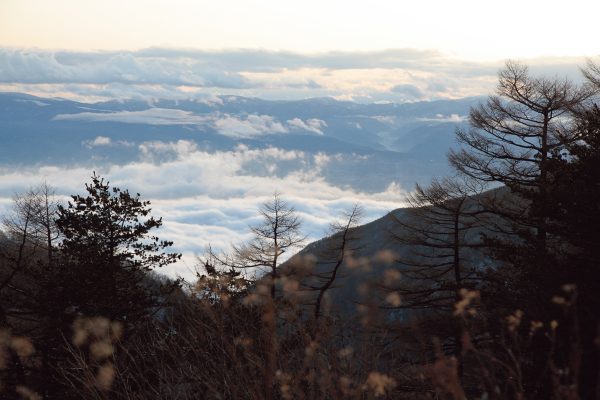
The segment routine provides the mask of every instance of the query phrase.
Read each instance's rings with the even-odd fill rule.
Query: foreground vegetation
[[[260,209],[262,223],[252,227],[253,240],[235,247],[229,255],[210,252],[199,261],[197,282],[170,281],[152,271],[177,261],[181,255],[169,252],[170,243],[152,234],[163,222],[150,216],[150,204],[94,175],[83,195],[75,195],[69,204],[58,204],[47,184],[15,197],[13,214],[5,216],[0,244],[0,387],[1,398],[50,399],[247,398],[251,399],[334,398],[467,399],[599,399],[600,288],[597,247],[600,235],[600,111],[594,102],[600,86],[600,69],[591,63],[585,71],[588,83],[578,87],[569,81],[532,77],[522,65],[510,63],[500,73],[497,94],[470,113],[471,129],[456,134],[463,147],[449,156],[457,176],[435,180],[427,187],[418,186],[409,199],[412,207],[408,218],[398,220],[397,244],[411,250],[402,254],[384,248],[366,257],[355,244],[360,208],[354,208],[336,225],[326,247],[314,255],[303,252],[282,265],[282,254],[302,246],[301,222],[292,208],[278,195]],[[340,284],[345,269],[377,270],[381,272],[361,285],[364,299],[351,314],[336,309],[332,290]],[[250,279],[249,271],[262,271],[257,279]]]

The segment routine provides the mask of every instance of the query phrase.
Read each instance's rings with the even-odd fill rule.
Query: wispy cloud
[[[119,122],[135,124],[164,125],[192,125],[205,124],[209,121],[207,117],[196,116],[191,112],[174,109],[150,108],[142,111],[93,112],[86,112],[71,114],[59,114],[52,118],[55,120],[69,120],[76,121],[80,120],[102,122]]]
[[[288,125],[294,129],[297,129],[315,133],[320,135],[324,134],[322,129],[328,126],[325,121],[315,118],[304,121],[299,118],[294,118],[286,121]]]
[[[213,122],[215,127],[221,134],[237,138],[250,138],[267,134],[274,134],[287,133],[288,129],[273,117],[268,115],[257,115],[251,114],[244,118],[225,114],[217,118]]]
[[[85,145],[89,147],[104,146],[108,146],[112,144],[112,141],[110,137],[102,136],[98,136],[93,140],[84,142]]]
[[[468,119],[467,115],[449,114],[451,115],[437,114],[436,113],[435,117],[429,118],[419,118],[417,119],[421,121],[442,122],[452,122],[457,123],[464,122]]]

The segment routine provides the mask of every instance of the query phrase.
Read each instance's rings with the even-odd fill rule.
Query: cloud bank
[[[106,51],[90,52],[58,51],[12,48],[0,48],[0,90],[20,91],[41,95],[53,95],[91,99],[114,98],[175,98],[208,97],[218,94],[235,94],[276,99],[292,99],[327,96],[364,102],[385,101],[397,102],[462,97],[487,94],[494,88],[497,70],[502,66],[502,61],[483,63],[460,61],[436,51],[401,49],[364,52],[330,52],[305,54],[282,51],[250,50],[209,51],[161,48],[152,48],[136,51]],[[582,58],[550,58],[525,61],[542,72],[580,78],[577,66],[586,63]]]
[[[365,208],[365,222],[377,218],[402,205],[404,192],[393,182],[383,193],[365,194],[352,189],[333,186],[322,178],[321,171],[338,156],[322,154],[310,155],[300,151],[275,148],[253,149],[241,144],[231,151],[210,152],[199,149],[194,142],[181,140],[173,142],[155,141],[138,144],[139,160],[123,165],[99,165],[93,168],[113,185],[141,193],[143,198],[151,200],[154,215],[164,218],[164,226],[160,234],[161,238],[174,241],[176,250],[184,253],[184,262],[165,271],[171,275],[180,275],[192,279],[193,275],[190,269],[195,261],[194,254],[201,254],[208,245],[218,249],[227,249],[233,244],[249,238],[249,227],[260,219],[256,210],[277,191],[296,208],[303,221],[303,230],[312,241],[325,235],[332,220],[358,202]],[[84,182],[88,181],[93,170],[83,166],[59,167],[50,165],[24,168],[0,168],[0,214],[4,214],[10,207],[10,196],[16,192],[22,192],[44,180],[55,187],[58,194],[66,200],[70,194],[84,194]],[[98,137],[92,142],[104,146],[112,144],[107,138]],[[287,165],[284,173],[279,170]]]

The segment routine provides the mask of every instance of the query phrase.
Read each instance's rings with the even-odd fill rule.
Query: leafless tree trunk
[[[18,291],[21,295],[27,291],[12,284],[16,276],[24,273],[27,267],[39,262],[43,264],[50,265],[53,255],[54,242],[58,237],[54,219],[57,205],[52,188],[48,184],[44,183],[22,194],[14,195],[13,211],[4,217],[2,222],[3,230],[6,234],[6,246],[0,247],[0,254],[5,261],[8,270],[0,282],[0,294],[5,290]],[[6,325],[6,311],[0,305],[0,316],[2,323]],[[40,250],[47,256],[41,257]],[[45,263],[41,260],[45,258]],[[33,292],[28,295],[33,296]]]
[[[476,228],[481,226],[485,213],[474,196],[483,192],[483,186],[470,178],[454,178],[447,178],[440,180],[434,179],[428,188],[417,185],[415,191],[407,197],[410,208],[406,219],[397,219],[397,229],[394,233],[396,240],[407,246],[406,256],[399,256],[398,263],[405,278],[395,289],[404,299],[402,307],[413,309],[424,308],[450,311],[460,289],[465,285],[474,286],[476,277],[476,267],[464,250],[482,247]]]
[[[352,228],[356,226],[363,212],[357,204],[346,214],[346,219],[344,223],[336,223],[332,224],[332,229],[339,237],[339,245],[334,250],[337,254],[332,270],[317,275],[324,282],[321,286],[317,287],[318,293],[315,305],[314,312],[315,324],[322,315],[322,302],[326,293],[334,284],[338,275],[339,270],[343,263],[350,249],[349,246],[353,238],[351,236]]]
[[[305,238],[300,232],[301,221],[294,208],[290,206],[276,193],[273,199],[263,204],[259,212],[262,218],[262,223],[250,227],[254,237],[245,244],[234,247],[234,267],[246,269],[266,269],[267,273],[263,278],[261,285],[266,283],[269,295],[265,298],[263,319],[264,325],[264,339],[266,358],[264,376],[264,393],[265,399],[272,399],[274,395],[274,380],[277,367],[277,310],[276,287],[279,274],[278,269],[282,255],[286,252],[298,247],[304,242]]]

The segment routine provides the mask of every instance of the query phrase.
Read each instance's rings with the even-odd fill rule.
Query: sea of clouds
[[[307,236],[307,243],[331,233],[328,225],[342,217],[343,213],[358,203],[364,210],[363,223],[381,216],[403,204],[404,191],[392,181],[387,190],[379,193],[362,193],[350,187],[342,188],[327,182],[322,176],[322,171],[335,156],[320,153],[311,155],[300,151],[274,148],[254,149],[241,145],[230,151],[208,151],[199,149],[193,141],[180,140],[175,142],[152,141],[138,144],[139,159],[122,165],[98,165],[94,171],[109,180],[110,184],[142,195],[143,199],[151,200],[152,214],[163,219],[160,238],[174,241],[174,249],[184,254],[183,261],[164,270],[167,274],[193,279],[197,256],[202,255],[210,245],[213,249],[227,251],[232,244],[238,244],[251,237],[249,227],[260,222],[259,207],[278,193],[295,209],[302,220],[302,230]],[[89,166],[60,166],[39,165],[19,168],[0,168],[0,213],[5,214],[11,211],[11,193],[22,193],[44,181],[54,187],[59,199],[65,202],[70,194],[85,194],[84,183],[89,182],[91,173]],[[99,137],[96,145],[110,145],[110,139]],[[277,171],[285,165],[285,172]]]

